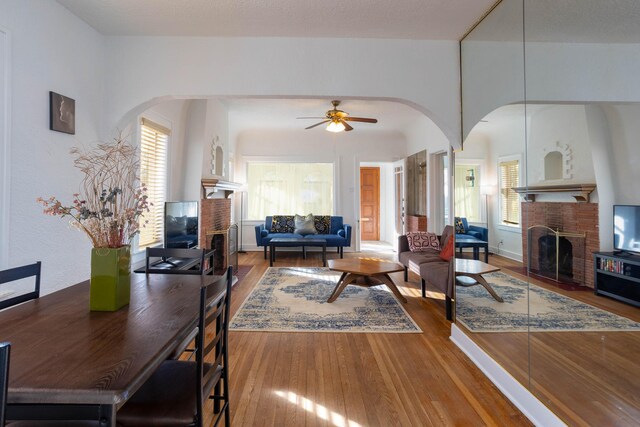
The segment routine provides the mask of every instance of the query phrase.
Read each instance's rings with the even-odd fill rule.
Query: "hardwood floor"
[[[230,365],[231,424],[237,426],[526,426],[531,424],[449,339],[451,323],[445,320],[443,295],[434,293],[434,298],[421,299],[418,278],[412,275],[408,284],[403,281],[403,273],[392,273],[391,277],[408,300],[404,307],[424,332],[420,334],[308,333],[266,333],[231,331],[229,335]],[[240,255],[240,265],[254,265],[243,281],[234,287],[231,308],[233,315],[269,266],[260,251]],[[321,266],[320,254],[312,253],[305,262],[298,253],[288,253],[279,251],[278,265]],[[373,255],[345,253],[345,257],[369,257]],[[337,258],[336,252],[328,251],[328,259]],[[394,254],[380,257],[394,260]]]
[[[538,332],[529,334],[523,333],[468,333],[470,337],[518,380],[529,387],[533,394],[569,425],[576,426],[640,426],[640,363],[637,358],[640,353],[640,332],[619,332]],[[566,291],[531,277],[531,283],[640,322],[640,309],[608,298],[594,295],[592,291]],[[502,268],[504,272],[524,280],[528,278],[508,269],[509,266],[520,266],[515,261],[492,255],[488,263]]]

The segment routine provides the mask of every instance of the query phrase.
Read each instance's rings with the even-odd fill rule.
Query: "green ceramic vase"
[[[90,311],[115,311],[128,304],[130,300],[130,279],[131,261],[130,246],[125,246],[118,248],[92,248],[91,260],[90,299]]]

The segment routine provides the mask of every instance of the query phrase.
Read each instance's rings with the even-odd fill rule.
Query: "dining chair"
[[[146,248],[145,274],[177,274],[208,275],[213,273],[213,260],[214,250],[177,248]],[[197,335],[197,326],[192,331],[177,347],[170,357],[172,359],[176,359],[186,352],[193,353],[194,349],[189,347]],[[198,260],[194,268],[186,269],[175,268],[194,260]],[[208,265],[204,262],[208,259]]]
[[[232,267],[229,267],[224,275],[203,286],[200,291],[198,326],[198,333],[196,338],[195,361],[177,360],[166,360],[125,404],[117,413],[116,417],[118,426],[202,426],[204,418],[204,406],[209,399],[213,400],[214,427],[218,425],[224,415],[225,426],[230,426],[228,354],[228,331],[230,302],[232,279]],[[206,326],[210,328],[207,334]]]
[[[26,301],[39,298],[40,288],[41,262],[39,261],[36,263],[0,271],[0,298],[3,293],[3,289],[6,289],[5,283],[13,282],[34,277],[35,281],[34,290],[11,297],[0,301],[0,309],[2,309],[13,306]]]
[[[146,252],[145,273],[150,274],[192,274],[209,275],[213,273],[213,260],[214,250],[208,249],[164,248],[147,248]],[[193,263],[193,268],[181,268],[181,266],[188,265],[196,259],[198,263]],[[208,264],[204,262],[208,259]]]
[[[0,426],[4,427],[6,422],[6,426],[11,427],[98,427],[101,425],[96,421],[74,420],[55,421],[41,420],[34,420],[6,421],[6,410],[8,391],[8,385],[9,365],[11,344],[3,341],[0,345]]]

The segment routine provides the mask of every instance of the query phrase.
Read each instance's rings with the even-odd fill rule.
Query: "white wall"
[[[301,129],[288,131],[256,130],[241,132],[238,136],[235,148],[236,164],[236,182],[246,182],[246,162],[250,160],[267,159],[273,160],[318,161],[334,162],[336,166],[336,187],[335,214],[344,216],[344,222],[353,226],[353,233],[356,233],[359,203],[356,191],[359,185],[359,166],[361,162],[390,162],[406,157],[406,140],[402,134],[376,131],[372,132],[361,130],[357,132],[334,134],[320,130],[314,132]],[[253,225],[265,220],[256,219],[256,221],[244,221],[243,246],[246,250],[256,248]],[[352,238],[352,250],[355,245],[356,234]]]
[[[595,183],[595,176],[587,126],[587,119],[585,113],[585,107],[581,105],[556,105],[541,106],[532,105],[527,109],[533,111],[528,120],[527,158],[528,162],[528,185],[547,185],[575,183]],[[571,151],[570,157],[571,171],[571,177],[560,180],[544,180],[544,163],[545,149],[551,149],[558,144],[562,148],[565,144],[569,146]]]
[[[458,43],[450,41],[435,41],[359,39],[240,38],[153,37],[108,37],[106,61],[112,64],[126,64],[127,67],[111,69],[106,77],[107,97],[107,126],[129,123],[138,111],[147,108],[143,104],[156,102],[156,98],[171,96],[191,98],[201,96],[271,96],[328,97],[333,96],[403,100],[434,120],[452,142],[459,141],[459,88]],[[154,73],[148,72],[148,63],[155,63]],[[327,52],[332,52],[331,60],[327,60]]]
[[[202,160],[202,177],[209,177],[218,176],[228,180],[230,179],[228,162],[230,149],[229,136],[229,117],[227,108],[219,99],[207,99],[207,107],[205,137]],[[224,173],[218,171],[214,174],[212,171],[212,140],[217,137],[216,145],[223,147],[223,169]]]
[[[10,81],[11,104],[10,135],[10,193],[9,234],[0,236],[0,241],[8,242],[8,265],[15,266],[42,260],[42,290],[44,294],[89,277],[91,243],[82,233],[70,227],[67,220],[43,216],[41,207],[35,202],[36,197],[53,195],[68,203],[72,201],[72,194],[78,191],[82,175],[74,168],[69,149],[74,146],[93,146],[100,136],[114,136],[101,130],[103,88],[106,65],[104,58],[104,38],[56,2],[33,0],[5,0],[0,2],[0,26],[11,32]],[[76,102],[76,135],[69,135],[49,130],[49,90],[74,98]],[[119,67],[109,66],[109,72]]]

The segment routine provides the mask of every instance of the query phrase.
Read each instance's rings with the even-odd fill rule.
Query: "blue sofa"
[[[455,246],[458,248],[460,253],[462,253],[463,248],[473,248],[473,256],[475,260],[479,259],[479,249],[483,248],[485,252],[485,262],[488,262],[488,229],[484,227],[469,225],[467,219],[463,217],[456,217],[456,223],[459,219],[464,227],[465,233],[460,233],[456,232],[455,237]]]
[[[264,246],[264,259],[267,259],[267,248],[271,239],[276,238],[298,238],[321,239],[325,239],[327,243],[327,247],[336,247],[341,258],[343,258],[343,248],[351,246],[351,226],[343,223],[343,216],[330,216],[330,228],[328,233],[320,234],[310,234],[303,236],[301,234],[282,232],[272,232],[273,216],[267,216],[264,224],[255,226],[255,230],[257,246]]]

